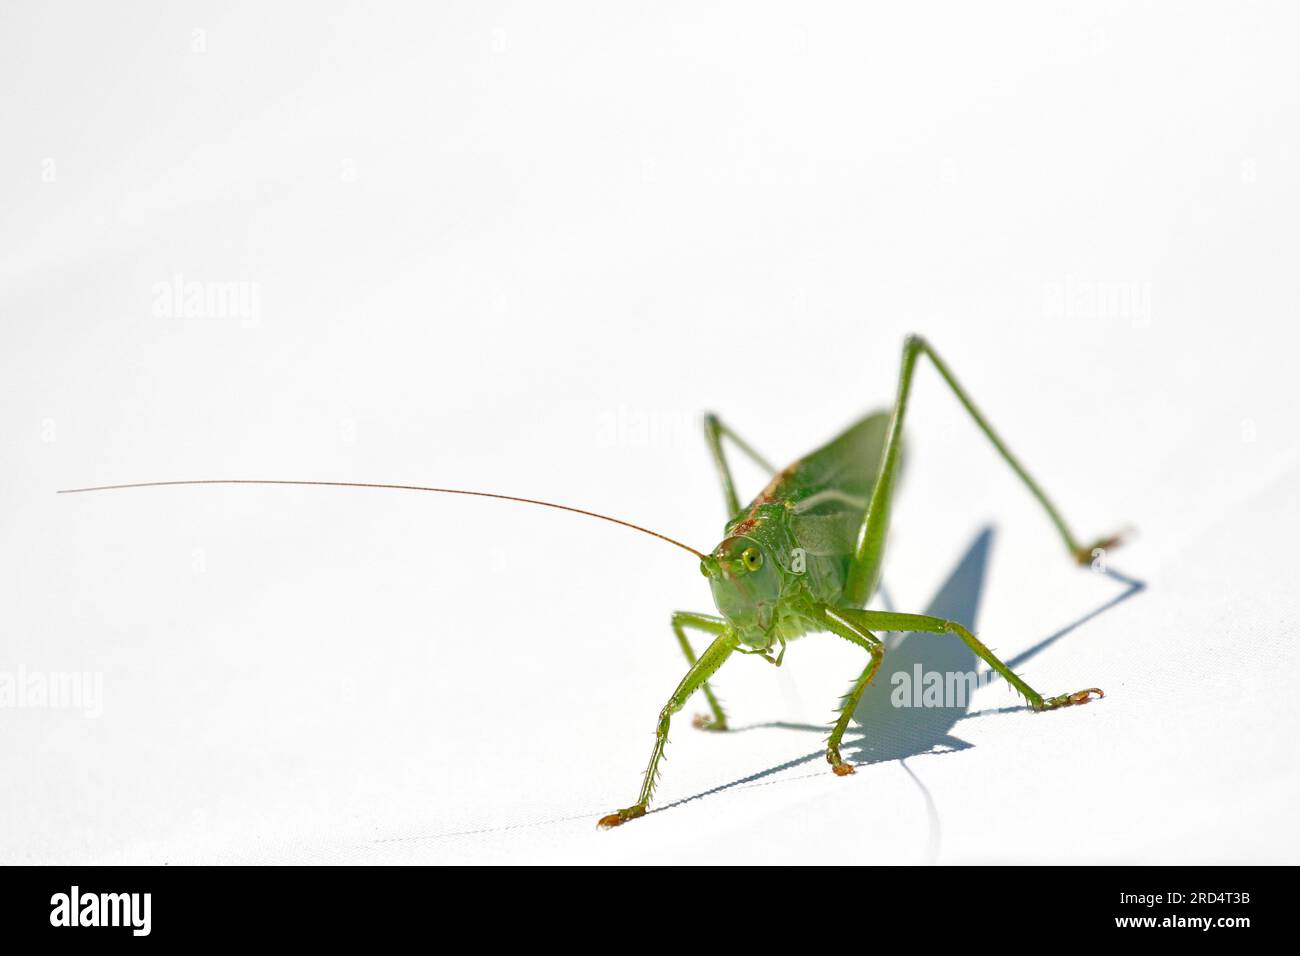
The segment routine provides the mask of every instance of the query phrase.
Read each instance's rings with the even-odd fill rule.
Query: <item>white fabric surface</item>
[[[0,432],[0,673],[101,675],[102,709],[1,708],[0,862],[1297,862],[1296,466],[1298,11],[1284,5],[1089,6],[1066,14],[1037,4],[791,8],[733,3],[675,9],[597,4],[353,5],[253,4],[6,5],[1,33]],[[1106,700],[1053,714],[1026,714],[1000,682],[959,712],[893,709],[887,683],[870,690],[847,752],[864,765],[841,780],[820,759],[821,726],[863,660],[851,646],[822,635],[793,644],[780,672],[750,657],[731,661],[716,682],[743,733],[708,735],[676,722],[655,814],[610,834],[595,819],[634,800],[657,712],[684,669],[667,624],[671,609],[712,610],[693,559],[647,538],[575,516],[499,503],[328,489],[176,489],[55,497],[55,488],[152,478],[266,477],[427,483],[535,496],[611,512],[710,548],[722,529],[721,499],[697,420],[712,408],[770,457],[789,461],[893,395],[902,336],[926,333],[1083,536],[1137,526],[1110,566],[1145,588],[1070,566],[1042,515],[928,368],[920,369],[885,579],[897,610],[935,609],[965,619],[1045,694],[1101,685]],[[180,275],[208,290],[230,281],[257,295],[257,314],[169,315],[156,287]],[[886,663],[964,668],[963,647],[941,637],[907,636]],[[738,468],[751,494],[762,475]]]

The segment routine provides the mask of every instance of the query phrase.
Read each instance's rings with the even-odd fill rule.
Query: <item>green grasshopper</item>
[[[879,583],[892,498],[901,460],[903,427],[916,363],[925,354],[972,418],[1047,513],[1073,559],[1086,566],[1099,550],[1119,544],[1117,534],[1081,546],[1052,502],[999,437],[930,345],[919,336],[909,336],[904,343],[897,395],[892,410],[869,414],[825,445],[779,471],[712,414],[705,416],[706,438],[719,474],[729,517],[722,542],[707,555],[665,535],[621,519],[552,502],[479,491],[394,484],[256,479],[219,479],[149,482],[70,489],[59,493],[196,484],[266,484],[380,488],[496,498],[559,509],[609,521],[656,537],[694,554],[710,584],[718,615],[678,611],[671,616],[672,629],[690,667],[658,715],[654,745],[636,802],[597,821],[605,829],[645,815],[657,784],[671,721],[697,690],[702,691],[711,714],[695,721],[703,730],[726,731],[728,719],[708,681],[734,653],[758,656],[779,667],[783,662],[787,643],[809,633],[829,631],[866,651],[870,660],[842,700],[827,742],[826,758],[836,776],[852,775],[855,768],[841,757],[840,744],[861,697],[880,669],[886,648],[875,632],[923,632],[957,636],[1038,711],[1082,704],[1105,693],[1095,687],[1044,699],[960,623],[930,616],[863,609]],[[724,438],[774,477],[751,503],[741,508],[723,446]],[[698,656],[686,634],[688,629],[712,636],[711,644]]]

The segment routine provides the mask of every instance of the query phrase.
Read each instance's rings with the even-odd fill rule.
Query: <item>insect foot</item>
[[[623,824],[628,821],[645,815],[647,809],[641,805],[635,805],[603,817],[597,823],[598,828],[609,829]]]
[[[843,760],[837,748],[833,748],[827,750],[826,759],[831,765],[832,771],[838,776],[847,776],[855,773],[855,769],[854,765]]]
[[[693,717],[692,725],[695,729],[713,732],[724,732],[729,729],[724,719],[719,720],[710,715],[698,714]]]
[[[1085,567],[1094,563],[1098,551],[1105,552],[1112,550],[1122,544],[1131,532],[1121,532],[1097,540],[1090,544],[1078,547],[1074,552],[1074,557],[1078,564]]]
[[[1094,693],[1098,699],[1105,697],[1104,691],[1099,688],[1090,688],[1080,691],[1055,697],[1044,699],[1041,706],[1040,710],[1053,710],[1063,707],[1083,704],[1091,700]]]

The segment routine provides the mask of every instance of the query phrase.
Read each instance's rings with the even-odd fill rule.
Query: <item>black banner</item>
[[[611,922],[626,918],[630,939],[643,939],[647,921],[666,936],[686,920],[692,928],[717,919],[718,932],[764,940],[770,921],[812,920],[825,931],[864,935],[882,932],[923,945],[1022,939],[1036,945],[1129,938],[1133,943],[1184,946],[1202,941],[1219,946],[1273,938],[1289,924],[1282,911],[1292,874],[1284,869],[1216,867],[1161,868],[1073,867],[1049,868],[989,867],[918,869],[859,868],[818,873],[793,868],[739,874],[726,868],[687,873],[669,867],[647,875],[628,868],[606,873],[593,885],[579,874],[538,882],[533,874],[497,870],[487,877],[407,868],[217,868],[213,867],[65,868],[8,868],[0,872],[4,887],[0,912],[6,942],[148,945],[147,940],[216,942],[381,940],[406,938],[412,930],[437,931],[495,916],[486,927],[498,941],[562,922],[569,937],[608,933]]]

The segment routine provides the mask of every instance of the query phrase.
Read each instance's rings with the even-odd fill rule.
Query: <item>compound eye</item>
[[[752,572],[757,570],[762,567],[763,561],[763,554],[757,547],[748,547],[741,553],[741,560],[744,566],[747,570]]]

